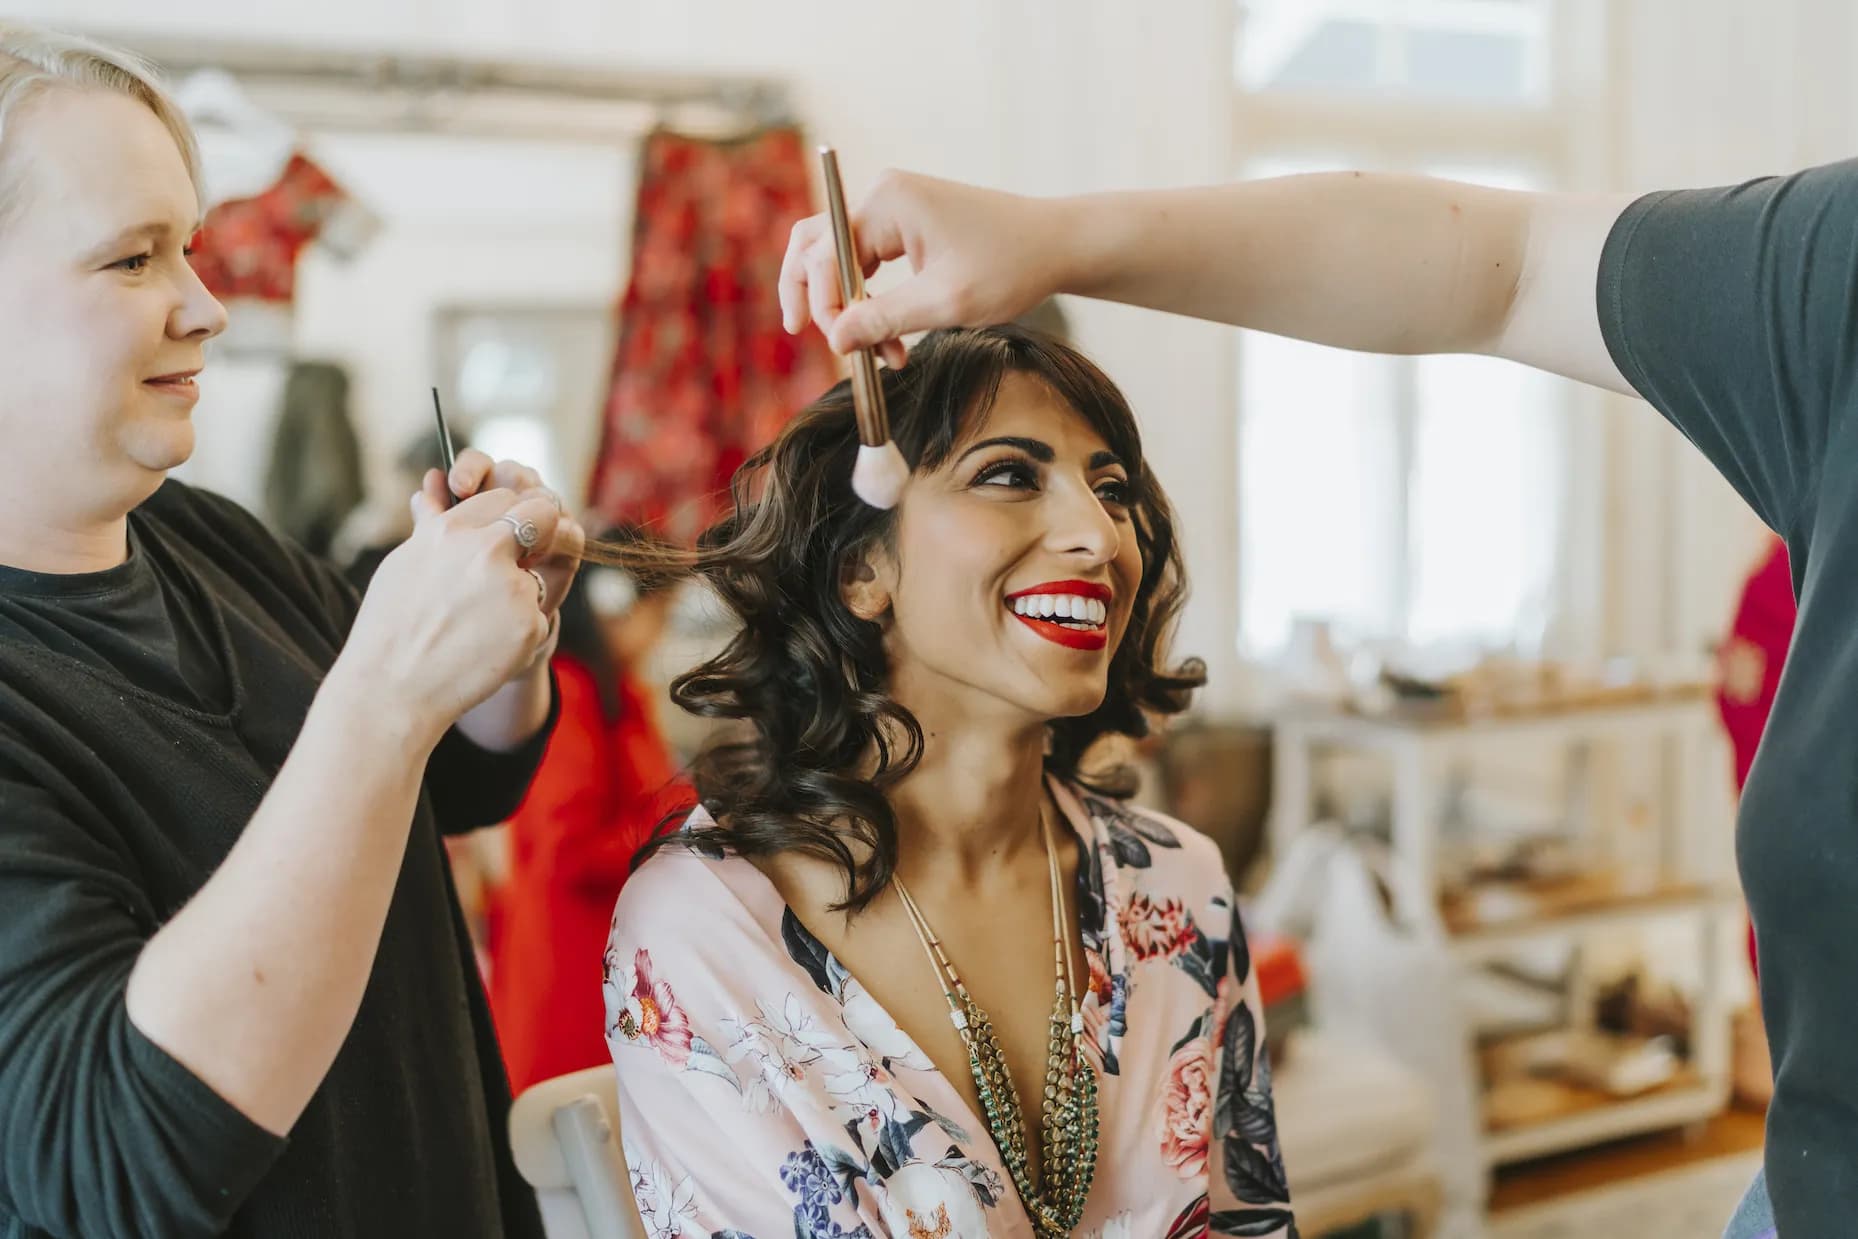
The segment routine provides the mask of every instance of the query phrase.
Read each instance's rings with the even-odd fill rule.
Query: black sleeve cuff
[[[425,780],[440,832],[447,835],[462,834],[507,820],[522,802],[558,722],[561,700],[553,666],[549,670],[550,707],[545,719],[534,735],[513,751],[500,752],[480,747],[456,727],[449,729],[431,755]]]

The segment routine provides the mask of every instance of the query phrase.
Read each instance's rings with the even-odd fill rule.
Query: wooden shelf
[[[1557,878],[1522,881],[1487,882],[1441,897],[1441,914],[1448,929],[1456,935],[1515,928],[1537,922],[1550,922],[1575,916],[1625,908],[1656,909],[1690,902],[1710,893],[1707,887],[1694,883],[1664,882],[1648,885],[1631,885],[1614,872],[1592,872]]]
[[[1699,686],[1594,700],[1567,700],[1530,706],[1469,712],[1445,707],[1398,707],[1381,715],[1326,708],[1291,708],[1277,720],[1278,728],[1307,735],[1310,740],[1383,748],[1404,742],[1496,737],[1557,741],[1602,739],[1611,736],[1640,736],[1650,731],[1663,732],[1706,724],[1713,716],[1711,694]]]
[[[1507,1131],[1524,1130],[1557,1122],[1602,1108],[1612,1108],[1663,1095],[1696,1089],[1701,1083],[1700,1077],[1684,1066],[1666,1083],[1638,1094],[1623,1097],[1598,1089],[1552,1077],[1530,1077],[1516,1082],[1540,1097],[1531,1097],[1531,1105],[1539,1105],[1540,1111],[1528,1119],[1505,1120],[1488,1114],[1488,1103],[1502,1085],[1494,1087],[1486,1097],[1487,1107],[1485,1130],[1493,1134]]]
[[[1285,856],[1314,819],[1321,762],[1338,751],[1381,756],[1390,774],[1391,858],[1386,870],[1395,918],[1405,924],[1442,926],[1461,973],[1515,954],[1520,946],[1555,943],[1579,952],[1587,935],[1650,922],[1675,921],[1694,942],[1704,962],[1690,1014],[1686,1071],[1658,1088],[1626,1099],[1598,1090],[1555,1084],[1507,1099],[1501,1112],[1516,1120],[1482,1133],[1480,1153],[1486,1168],[1708,1119],[1727,1103],[1729,1088],[1729,1016],[1725,969],[1716,965],[1737,918],[1740,897],[1707,859],[1729,854],[1726,823],[1694,806],[1677,783],[1633,852],[1649,858],[1699,858],[1683,881],[1626,881],[1619,868],[1552,880],[1481,884],[1441,900],[1442,806],[1448,805],[1461,773],[1487,745],[1532,745],[1555,757],[1563,772],[1564,820],[1582,856],[1617,856],[1623,822],[1601,808],[1592,769],[1599,744],[1656,741],[1663,761],[1680,762],[1688,745],[1715,728],[1711,688],[1689,683],[1602,683],[1565,676],[1539,676],[1539,685],[1498,675],[1466,697],[1369,715],[1318,705],[1292,706],[1274,721],[1272,844]],[[1565,1021],[1588,1001],[1575,983],[1556,1018]]]
[[[1701,1122],[1696,1131],[1668,1130],[1644,1133],[1591,1149],[1570,1149],[1558,1154],[1506,1165],[1497,1175],[1488,1205],[1493,1220],[1514,1210],[1621,1183],[1647,1175],[1663,1173],[1720,1157],[1760,1152],[1765,1142],[1765,1111],[1733,1108]]]
[[[1490,1165],[1505,1164],[1616,1138],[1699,1121],[1719,1111],[1726,1101],[1726,1085],[1712,1083],[1686,1066],[1664,1086],[1624,1098],[1568,1082],[1550,1079],[1531,1079],[1527,1086],[1541,1093],[1530,1118],[1501,1122],[1486,1121],[1485,1158]]]
[[[1381,717],[1401,725],[1425,727],[1449,727],[1469,724],[1515,722],[1561,718],[1579,714],[1641,709],[1712,700],[1715,689],[1711,684],[1695,683],[1660,687],[1641,684],[1594,688],[1589,691],[1475,702],[1449,697],[1430,702],[1402,702]]]
[[[1481,884],[1467,892],[1441,898],[1441,917],[1460,955],[1484,956],[1532,939],[1687,912],[1719,910],[1733,906],[1733,896],[1703,884],[1670,882],[1638,887],[1627,883],[1616,874],[1596,873],[1551,880]]]

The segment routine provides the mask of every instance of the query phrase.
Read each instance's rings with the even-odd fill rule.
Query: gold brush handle
[[[838,263],[842,301],[847,307],[864,298],[863,277],[857,259],[835,149],[822,145],[820,155]],[[861,444],[878,448],[889,441],[888,414],[874,350],[861,348],[851,356],[854,409]]]

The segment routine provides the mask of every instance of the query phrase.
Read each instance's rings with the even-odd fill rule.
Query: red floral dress
[[[767,443],[789,418],[840,378],[840,367],[816,330],[790,337],[781,326],[775,287],[793,221],[812,213],[811,160],[797,129],[773,129],[730,143],[659,132],[648,137],[642,154],[629,283],[620,308],[620,329],[590,495],[597,510],[610,521],[648,526],[664,536],[689,541],[727,509],[729,481],[745,459]]]
[[[301,249],[318,238],[344,254],[356,249],[362,236],[372,228],[372,218],[320,167],[301,153],[293,155],[276,183],[259,195],[218,204],[206,215],[193,260],[194,269],[210,292],[221,299],[248,298],[262,302],[288,304],[294,298],[296,266]]]

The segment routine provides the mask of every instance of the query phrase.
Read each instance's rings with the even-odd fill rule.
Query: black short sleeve
[[[1635,201],[1616,222],[1604,247],[1598,278],[1599,320],[1609,351],[1625,378],[1708,457],[1771,528],[1791,537],[1817,494],[1832,423],[1851,402],[1858,341],[1858,161],[1846,161],[1787,176],[1757,180],[1731,187],[1658,193]]]

